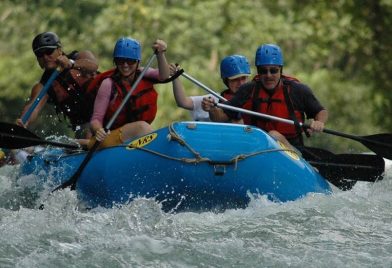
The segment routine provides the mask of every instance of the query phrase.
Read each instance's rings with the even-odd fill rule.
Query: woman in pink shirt
[[[106,147],[113,146],[124,143],[125,141],[135,137],[144,135],[153,131],[150,124],[155,118],[157,106],[157,94],[153,86],[153,82],[143,77],[133,92],[130,99],[121,111],[112,125],[111,129],[107,133],[103,127],[112,117],[129,91],[140,72],[139,64],[141,59],[141,47],[139,42],[135,39],[122,37],[116,43],[113,54],[114,61],[116,68],[110,71],[106,72],[107,76],[102,82],[98,90],[94,105],[94,111],[90,122],[92,130],[95,135],[90,141],[89,148],[97,141],[101,142],[100,147]],[[158,68],[159,72],[158,79],[163,80],[168,79],[170,75],[169,67],[164,54],[168,45],[162,40],[156,40],[152,48],[157,54]]]

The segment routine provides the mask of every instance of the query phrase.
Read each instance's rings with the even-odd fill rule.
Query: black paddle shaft
[[[70,185],[71,187],[70,188],[71,190],[75,190],[76,184],[77,181],[85,167],[88,163],[92,157],[94,153],[100,144],[100,142],[96,140],[93,146],[87,154],[83,161],[76,172],[73,175],[70,179],[66,181],[62,184],[54,189],[52,192],[69,187]]]

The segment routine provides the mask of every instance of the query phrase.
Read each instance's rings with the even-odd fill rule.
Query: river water
[[[387,267],[392,267],[392,170],[388,168],[385,179],[376,183],[358,183],[351,191],[343,192],[336,189],[332,195],[310,195],[297,201],[284,203],[272,203],[262,196],[251,201],[248,209],[228,210],[223,213],[188,213],[168,214],[161,211],[160,205],[151,200],[139,199],[126,206],[110,209],[97,208],[87,211],[79,207],[75,192],[67,190],[58,191],[48,199],[44,210],[37,210],[37,205],[40,201],[34,193],[15,183],[17,167],[5,166],[0,169],[0,267],[170,267]]]

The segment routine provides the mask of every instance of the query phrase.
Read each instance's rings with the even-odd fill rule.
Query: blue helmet
[[[220,66],[221,78],[224,79],[233,79],[242,76],[248,76],[251,74],[250,70],[250,66],[248,60],[245,56],[239,55],[232,55],[224,58],[221,62]]]
[[[119,39],[118,39],[115,45],[113,53],[113,58],[122,58],[141,61],[141,48],[140,43],[136,40],[131,38],[123,37]]]
[[[280,47],[274,44],[264,44],[257,48],[255,59],[255,66],[272,65],[276,65],[283,66],[283,56]]]

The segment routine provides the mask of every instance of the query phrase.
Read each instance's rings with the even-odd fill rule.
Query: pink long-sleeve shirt
[[[94,109],[92,117],[90,121],[92,123],[93,121],[97,121],[101,123],[103,125],[104,118],[108,107],[109,107],[111,101],[112,87],[113,82],[111,78],[107,78],[102,81],[102,82],[98,90],[96,98],[94,104]],[[144,75],[144,77],[154,79],[159,79],[159,73],[158,69],[149,68]],[[140,71],[144,70],[141,67]]]

